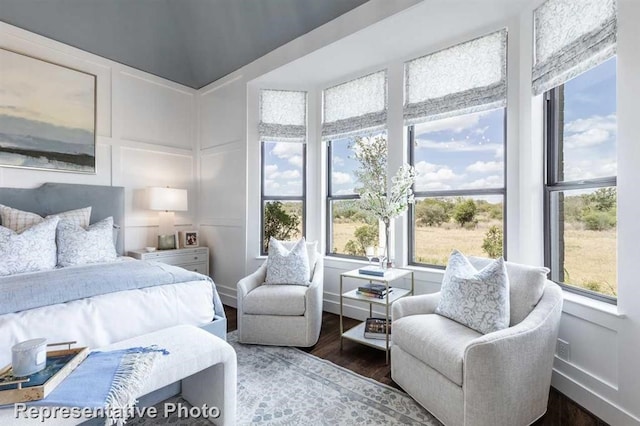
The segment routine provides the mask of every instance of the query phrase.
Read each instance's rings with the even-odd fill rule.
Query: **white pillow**
[[[2,221],[2,226],[10,229],[18,233],[35,225],[42,222],[45,219],[35,213],[24,211],[6,206],[0,204],[0,217]],[[58,217],[62,220],[69,221],[85,228],[89,226],[92,207],[87,207],[80,209],[72,210],[52,215],[47,216],[47,218]]]
[[[449,318],[483,334],[494,332],[508,327],[510,322],[509,281],[504,260],[500,258],[494,261],[479,271],[475,268],[463,254],[455,249],[450,256],[441,288],[441,297],[435,313]]]
[[[265,284],[282,284],[303,285],[308,286],[310,283],[309,278],[310,274],[309,259],[307,252],[304,237],[294,244],[291,250],[287,250],[281,242],[271,237],[269,243],[267,266],[267,270]]]
[[[114,244],[113,235],[113,218],[109,217],[90,226],[86,229],[76,224],[65,221],[61,221],[58,226],[57,237],[57,245],[58,265],[63,267],[77,265],[105,262],[109,262],[117,260],[117,255]]]
[[[307,255],[308,255],[310,271],[309,280],[312,280],[318,256],[317,249],[318,241],[308,242],[307,240],[306,245]],[[280,241],[287,250],[291,250],[298,241]]]
[[[545,267],[533,266],[509,262],[505,262],[507,273],[509,278],[510,306],[510,326],[518,324],[528,316],[542,297],[546,283],[549,269]],[[490,259],[470,256],[468,259],[473,266],[478,269],[482,268],[488,265],[491,261]]]
[[[0,226],[0,276],[8,275],[25,272],[30,272],[53,269],[56,265],[56,228],[60,218],[48,218],[24,231],[22,233],[18,233],[8,228]]]

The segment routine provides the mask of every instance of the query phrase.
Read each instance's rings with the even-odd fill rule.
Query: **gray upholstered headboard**
[[[22,210],[33,212],[42,216],[92,206],[91,224],[110,216],[114,218],[114,223],[120,227],[116,249],[119,254],[124,254],[124,187],[118,187],[87,185],[52,183],[46,183],[39,187],[26,189],[18,188],[0,188],[0,204]]]

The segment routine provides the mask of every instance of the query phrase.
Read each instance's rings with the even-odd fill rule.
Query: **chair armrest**
[[[440,299],[440,292],[436,293],[405,297],[400,299],[393,303],[392,308],[392,320],[396,320],[406,316],[424,314],[434,314]]]
[[[465,350],[463,383],[465,396],[465,418],[476,418],[479,425],[529,424],[535,420],[546,408],[563,300],[561,289],[556,284],[548,283],[542,297],[531,313],[520,323],[512,327],[484,335],[473,340]],[[514,413],[509,410],[488,410],[490,406],[523,407],[522,401],[528,401],[524,408],[518,412],[521,418],[513,418]]]
[[[260,268],[253,273],[240,280],[237,285],[237,302],[240,307],[242,301],[247,294],[262,284],[265,280],[266,276],[267,262],[265,261],[260,267]]]
[[[319,254],[316,263],[313,278],[307,290],[306,295],[308,307],[310,312],[314,312],[321,315],[322,311],[323,300],[324,272],[323,259]]]

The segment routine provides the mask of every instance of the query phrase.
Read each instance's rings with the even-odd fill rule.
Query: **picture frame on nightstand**
[[[198,231],[192,230],[182,231],[179,234],[180,248],[192,248],[199,247],[199,235]]]

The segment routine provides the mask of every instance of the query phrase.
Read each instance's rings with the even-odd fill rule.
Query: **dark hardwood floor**
[[[339,324],[339,316],[324,311],[321,333],[318,343],[310,348],[300,348],[300,349],[369,378],[394,387],[400,389],[391,379],[390,368],[385,362],[385,352],[344,339],[343,347],[340,351]],[[548,409],[544,417],[536,422],[534,426],[607,426],[607,424],[553,388],[551,388]],[[228,331],[237,330],[237,309],[224,305],[228,323]],[[348,318],[344,318],[345,330],[355,325],[360,321]]]

